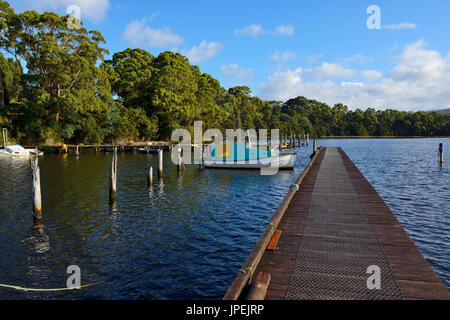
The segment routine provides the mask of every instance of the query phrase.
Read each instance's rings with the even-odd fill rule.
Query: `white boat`
[[[19,145],[14,145],[12,146],[7,146],[3,149],[0,150],[0,156],[1,156],[24,157],[34,155],[43,155],[43,152],[40,151],[36,149],[26,149]]]
[[[232,144],[228,143],[222,144],[216,144],[214,143],[210,145],[211,155],[208,159],[203,159],[202,165],[206,168],[214,168],[247,169],[252,169],[271,168],[277,167],[284,170],[289,169],[294,169],[297,154],[293,153],[277,154],[274,149],[261,150],[256,148],[249,148],[249,146],[244,144]]]

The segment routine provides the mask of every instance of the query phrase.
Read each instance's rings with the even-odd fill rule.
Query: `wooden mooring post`
[[[439,161],[441,165],[444,163],[444,147],[443,143],[440,143],[439,148]]]
[[[79,156],[79,147],[77,144],[75,154],[77,156]]]
[[[151,188],[153,184],[153,168],[151,165],[148,172],[148,187]]]
[[[7,145],[6,136],[6,129],[4,128],[2,128],[2,134],[3,142],[3,146],[5,149]]]
[[[114,150],[110,172],[109,196],[109,199],[111,204],[115,203],[116,198],[117,184],[117,147],[115,147]]]
[[[42,225],[42,203],[41,199],[40,176],[40,171],[38,163],[38,157],[33,157],[30,161],[31,166],[32,180],[32,190],[33,204],[32,211],[34,223],[33,225],[33,229],[39,229]]]
[[[162,179],[163,173],[163,151],[164,150],[160,149],[158,151],[158,178],[161,179]]]
[[[178,148],[177,162],[178,172],[179,176],[182,172],[182,161],[181,152],[181,148]]]

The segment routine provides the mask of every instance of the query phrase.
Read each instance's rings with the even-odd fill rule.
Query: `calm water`
[[[81,268],[82,284],[108,281],[99,285],[74,291],[36,293],[0,288],[0,299],[221,299],[289,188],[309,161],[310,147],[298,149],[300,155],[295,171],[281,172],[275,176],[260,176],[258,171],[208,170],[200,171],[198,165],[186,166],[182,176],[178,178],[175,166],[170,163],[169,153],[165,153],[164,181],[160,184],[155,178],[153,190],[146,187],[146,175],[149,165],[157,166],[157,156],[135,153],[119,154],[117,206],[110,209],[108,202],[108,179],[111,154],[94,154],[84,150],[78,159],[73,156],[46,155],[40,159],[44,225],[44,234],[32,231],[30,171],[28,160],[0,159],[0,283],[33,288],[65,288],[67,277],[66,270],[69,265],[77,265]],[[341,146],[384,199],[443,281],[450,289],[450,189],[450,159],[446,150],[444,167],[439,168],[437,152],[439,141],[450,147],[450,139],[346,140],[321,140],[318,145]]]

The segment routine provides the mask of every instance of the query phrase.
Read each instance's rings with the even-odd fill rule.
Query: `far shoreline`
[[[64,144],[69,148],[73,148],[77,146],[81,148],[90,148],[115,147],[119,147],[123,146],[132,147],[154,147],[170,145],[180,143],[177,141],[163,141],[141,141],[124,143],[120,143],[112,144],[114,143],[92,144],[71,144],[67,143],[49,144],[40,144],[36,143],[23,145],[26,148],[54,148],[61,147],[62,144]],[[450,138],[450,136],[326,136],[315,138],[318,140],[349,139],[440,139],[438,138],[446,139]],[[310,137],[310,141],[314,141],[314,138]]]

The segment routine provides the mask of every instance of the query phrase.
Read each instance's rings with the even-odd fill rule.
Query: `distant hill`
[[[450,108],[446,109],[438,110],[429,111],[431,112],[435,112],[447,114],[450,114]]]

